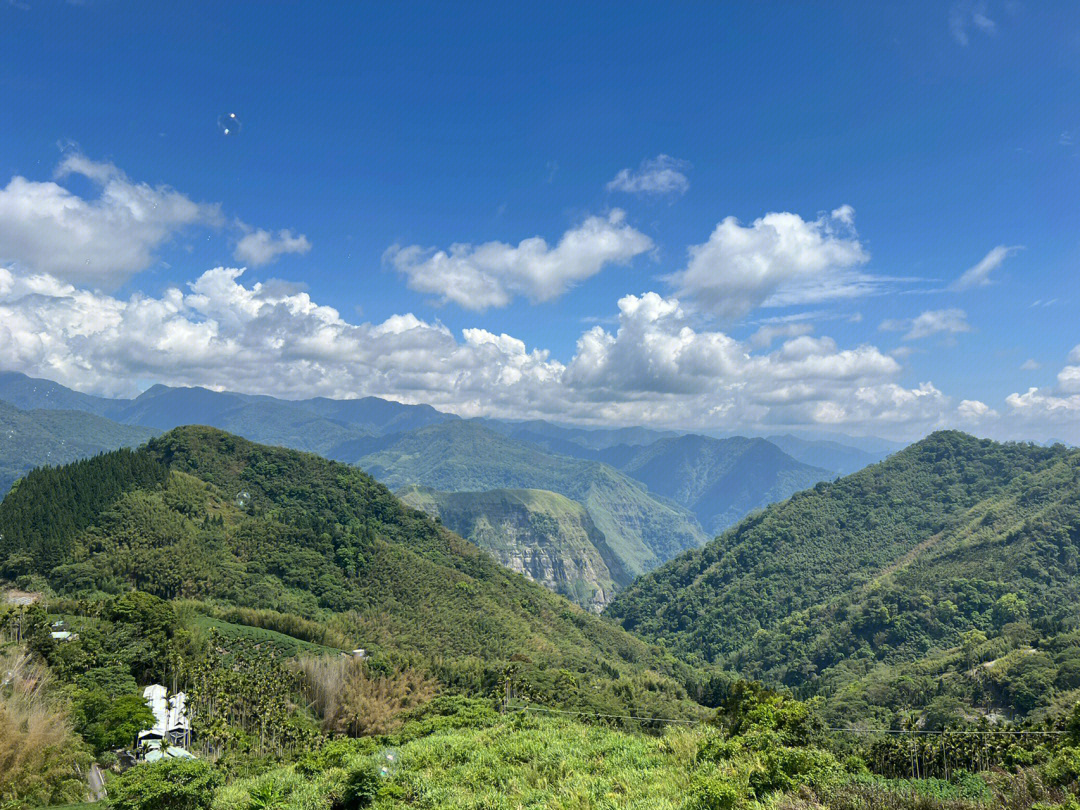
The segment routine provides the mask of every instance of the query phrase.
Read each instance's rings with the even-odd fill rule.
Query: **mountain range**
[[[335,447],[356,438],[408,430],[458,417],[440,412],[427,405],[408,405],[370,397],[346,400],[315,398],[303,400],[287,400],[266,396],[214,391],[197,387],[189,388],[154,385],[134,399],[111,399],[78,393],[51,381],[30,378],[18,373],[0,372],[0,400],[23,409],[59,409],[85,411],[124,424],[153,428],[162,431],[187,424],[205,424],[242,435],[254,441],[329,455]]]
[[[457,531],[486,548],[510,566],[593,609],[600,609],[629,581],[706,540],[750,512],[836,475],[836,470],[802,463],[765,439],[716,438],[636,427],[589,430],[541,421],[509,422],[490,419],[464,420],[426,405],[408,405],[375,398],[288,400],[204,389],[155,385],[134,399],[112,399],[79,393],[53,382],[0,372],[0,400],[9,403],[9,414],[21,413],[19,425],[8,425],[14,440],[0,453],[0,495],[21,475],[37,464],[64,462],[120,446],[136,446],[153,435],[186,424],[206,424],[257,442],[311,452],[361,467],[392,488],[423,487],[427,494],[409,496]],[[822,458],[844,469],[874,455],[845,445],[787,438],[792,450],[804,457]],[[510,498],[505,490],[529,490]]]
[[[527,489],[552,491],[583,505],[619,565],[634,577],[683,551],[703,544],[707,538],[690,511],[673,502],[653,497],[643,484],[601,462],[548,453],[536,445],[510,438],[475,421],[454,420],[396,435],[358,441],[354,455],[340,459],[359,466],[395,490],[413,484],[448,492],[480,492],[496,489]]]

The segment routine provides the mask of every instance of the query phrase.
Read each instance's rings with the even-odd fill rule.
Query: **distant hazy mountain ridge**
[[[796,461],[767,440],[742,438],[714,439],[697,434],[661,439],[645,446],[618,445],[598,452],[598,458],[646,484],[651,492],[667,497],[692,510],[702,525],[711,534],[718,533],[754,510],[785,499],[794,493],[836,476],[829,470],[810,466]]]
[[[7,492],[15,481],[33,468],[45,465],[59,465],[115,448],[138,446],[159,432],[153,429],[136,426],[120,425],[107,419],[90,413],[66,410],[23,410],[0,400],[0,499]]]

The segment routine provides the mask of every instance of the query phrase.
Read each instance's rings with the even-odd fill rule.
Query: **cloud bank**
[[[243,283],[241,269],[220,267],[205,272],[185,288],[170,287],[159,298],[138,294],[125,298],[84,290],[46,275],[26,275],[0,268],[0,367],[53,379],[80,389],[115,395],[133,395],[149,381],[178,385],[201,385],[289,397],[378,395],[406,402],[426,402],[467,415],[558,418],[588,423],[630,423],[714,427],[797,424],[840,425],[899,425],[917,432],[948,417],[950,399],[928,382],[910,390],[898,384],[899,363],[870,345],[842,350],[831,338],[797,335],[765,353],[722,332],[695,330],[678,300],[652,292],[620,298],[617,326],[610,331],[598,326],[582,333],[572,358],[565,364],[514,336],[471,327],[456,335],[441,324],[402,313],[379,323],[348,323],[335,308],[319,304],[308,293],[280,284]]]

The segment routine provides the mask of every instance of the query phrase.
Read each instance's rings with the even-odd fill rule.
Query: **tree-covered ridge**
[[[700,550],[687,553],[630,586],[606,611],[625,626],[684,652],[742,667],[747,671],[791,684],[804,683],[866,643],[886,656],[914,658],[932,646],[955,644],[960,630],[986,624],[997,600],[1014,589],[1037,615],[1057,616],[1075,585],[1077,475],[1080,453],[1066,449],[981,441],[959,432],[936,433],[881,463],[832,484],[821,484],[748,519]],[[919,623],[936,601],[951,603],[956,612],[947,629]],[[943,604],[938,615],[945,617],[951,608]]]
[[[589,609],[599,611],[612,599],[617,589],[629,584],[629,577],[582,505],[554,492],[539,490],[495,490],[484,492],[447,493],[421,487],[408,487],[396,493],[404,502],[439,518],[446,526],[490,553],[502,564]]]
[[[867,586],[787,618],[774,632],[761,632],[730,661],[747,672],[830,694],[837,713],[868,717],[884,707],[936,710],[971,714],[974,708],[1023,714],[1069,705],[1080,696],[1080,576],[1080,454],[1065,451],[1043,470],[1021,473],[998,493],[966,511],[958,525],[932,536]]]
[[[25,410],[0,400],[0,498],[14,482],[35,467],[46,465],[59,465],[119,447],[136,447],[158,433],[155,429],[119,424],[100,416],[73,410]]]
[[[600,462],[567,457],[546,452],[536,446],[504,436],[475,422],[452,421],[398,435],[370,441],[361,454],[349,459],[395,490],[413,484],[443,491],[485,491],[495,489],[540,489],[553,491],[583,504],[622,566],[635,575],[652,568],[688,548],[695,548],[706,538],[690,511],[674,503],[653,497],[642,484]]]
[[[669,667],[648,645],[510,571],[421,512],[404,506],[383,486],[359,470],[312,455],[258,445],[207,427],[174,430],[136,451],[117,451],[61,468],[36,470],[0,504],[0,562],[5,576],[38,582],[64,594],[91,596],[139,589],[164,598],[197,598],[318,618],[333,623],[366,648],[437,657],[448,662],[483,661],[475,666],[494,670],[515,656],[534,665],[600,673],[604,667],[638,672],[649,666]]]

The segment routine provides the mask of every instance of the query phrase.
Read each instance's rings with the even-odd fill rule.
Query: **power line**
[[[597,718],[616,719],[627,719],[648,722],[668,723],[694,725],[705,722],[701,720],[634,716],[628,715],[617,715],[598,713],[551,709],[546,707],[530,706],[517,707],[516,711],[529,711]]]
[[[1067,732],[1056,730],[929,730],[920,729],[910,730],[830,727],[823,730],[834,732],[848,732],[857,733],[907,735],[1037,735],[1061,735]]]

